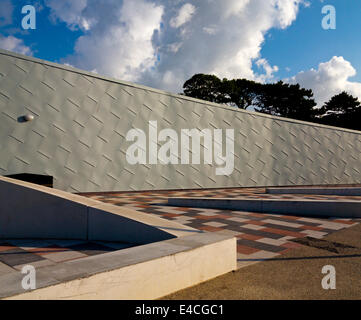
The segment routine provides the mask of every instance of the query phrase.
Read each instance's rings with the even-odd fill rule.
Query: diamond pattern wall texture
[[[0,50],[0,176],[24,173],[48,175],[54,177],[54,187],[71,192],[116,191],[171,189],[188,189],[234,187],[339,184],[361,184],[361,132],[314,124],[255,113],[215,104],[101,76],[76,69]],[[234,171],[229,175],[217,175],[214,169],[216,165],[202,164],[130,164],[126,159],[126,152],[132,142],[127,141],[126,136],[129,130],[138,128],[148,133],[149,121],[157,121],[158,131],[170,128],[180,133],[181,129],[234,129]],[[23,117],[29,114],[34,116],[33,121],[23,121]],[[225,137],[222,143],[225,151]]]

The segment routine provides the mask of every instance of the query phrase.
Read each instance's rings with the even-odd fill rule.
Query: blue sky
[[[270,61],[280,67],[279,77],[282,78],[288,77],[297,72],[311,68],[316,68],[320,62],[328,61],[332,56],[342,56],[351,63],[356,70],[360,71],[352,80],[361,81],[361,1],[353,0],[326,0],[322,2],[318,1],[312,1],[310,8],[303,8],[300,12],[296,20],[290,27],[285,30],[272,30],[262,50],[262,55],[268,57]],[[336,8],[336,30],[325,30],[321,28],[321,20],[324,15],[321,14],[322,7],[327,4],[332,5]],[[285,70],[287,67],[291,69],[290,73]]]
[[[0,0],[0,47],[54,62],[63,63],[123,80],[132,81],[174,92],[180,92],[183,82],[196,73],[213,73],[220,77],[253,79],[259,81],[272,82],[280,79],[291,82],[299,82],[302,86],[313,89],[317,103],[321,104],[335,94],[345,90],[361,99],[361,34],[361,0],[225,0],[221,1],[215,0],[71,0]],[[28,3],[36,7],[36,30],[22,30],[21,25],[21,8]],[[325,5],[333,5],[336,10],[336,30],[325,30],[320,26],[324,15],[320,12]]]

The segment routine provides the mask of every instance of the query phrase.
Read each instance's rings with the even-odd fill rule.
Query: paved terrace
[[[191,197],[273,199],[291,199],[361,200],[361,196],[290,195],[281,195],[265,194],[265,188],[236,188],[234,189],[217,189],[209,190],[131,192],[83,194],[88,197],[120,206],[124,206],[153,215],[160,216],[200,230],[234,236],[238,237],[238,268],[288,252],[292,248],[302,247],[300,243],[293,242],[292,240],[305,237],[322,238],[330,233],[350,227],[358,223],[361,219],[315,218],[225,210],[195,208],[171,207],[166,205],[168,197]],[[39,240],[28,239],[24,240],[0,240],[0,275],[19,270],[26,264],[31,264],[35,267],[43,267],[96,255],[128,248],[133,245],[124,243],[100,242],[90,242],[78,240]]]
[[[293,200],[297,199],[326,200],[352,200],[361,201],[361,196],[302,195],[283,195],[265,194],[266,190],[262,188],[235,188],[231,189],[194,190],[182,191],[163,191],[104,193],[82,194],[97,200],[121,206],[125,206],[153,215],[157,215],[200,230],[229,235],[237,237],[238,267],[242,267],[283,254],[294,248],[302,247],[302,241],[291,241],[296,239],[308,237],[320,239],[336,231],[344,229],[359,223],[361,219],[349,219],[308,217],[285,215],[246,212],[242,211],[223,210],[167,206],[167,198],[172,197],[200,197],[223,198],[260,199],[286,199]]]

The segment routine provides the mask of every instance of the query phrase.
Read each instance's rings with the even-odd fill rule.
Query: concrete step
[[[168,198],[168,205],[181,207],[205,208],[256,212],[263,213],[285,214],[289,215],[312,216],[334,217],[347,218],[361,218],[361,201],[347,200],[309,200],[267,199],[217,198],[176,197],[172,198]]]
[[[304,194],[313,195],[311,194],[318,195],[329,195],[350,196],[361,196],[361,188],[359,187],[341,188],[335,187],[337,188],[314,188],[310,187],[312,188],[266,188],[266,193],[271,194]]]

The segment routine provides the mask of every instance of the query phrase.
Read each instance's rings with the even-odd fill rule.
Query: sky
[[[182,92],[182,84],[196,73],[214,74],[221,78],[245,78],[261,82],[273,82],[281,80],[291,83],[299,83],[303,87],[313,90],[315,99],[319,106],[341,91],[346,91],[361,99],[361,1],[357,0],[70,0],[0,0],[0,48],[34,57],[75,67],[122,80],[129,81],[176,93]],[[35,29],[23,29],[22,22],[26,14],[21,12],[24,5],[34,5],[36,20]],[[324,29],[322,21],[329,23],[329,11],[321,12],[332,5],[335,10],[335,29]]]

